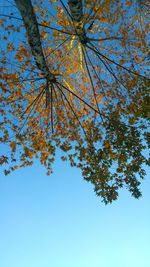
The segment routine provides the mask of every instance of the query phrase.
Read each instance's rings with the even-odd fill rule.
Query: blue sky
[[[124,191],[121,192],[119,200],[110,205],[106,206],[95,195],[92,189],[92,186],[83,180],[78,169],[73,168],[57,159],[54,165],[54,172],[50,177],[46,176],[44,168],[37,162],[31,167],[19,170],[7,176],[1,175],[0,182],[0,212],[1,216],[0,223],[0,266],[3,267],[91,267],[150,267],[150,261],[149,249],[150,245],[150,213],[149,209],[150,201],[150,197],[149,193],[150,183],[148,175],[142,185],[143,196],[140,200],[136,200],[130,197],[128,193]]]

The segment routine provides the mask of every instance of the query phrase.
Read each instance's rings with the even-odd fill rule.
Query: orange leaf
[[[15,152],[16,148],[16,142],[14,141],[10,143],[10,147],[11,147],[13,152]]]

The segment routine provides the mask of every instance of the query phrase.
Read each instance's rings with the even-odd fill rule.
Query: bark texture
[[[71,13],[71,15],[74,21],[77,22],[83,21],[83,11],[82,0],[69,0],[68,2]]]
[[[38,24],[35,13],[34,12],[31,0],[15,0],[17,7],[21,14],[28,36],[28,41],[37,66],[41,71],[45,77],[49,79],[51,81],[53,81],[55,77],[49,70],[45,60],[43,52],[42,47],[39,30],[38,25]]]
[[[43,52],[42,47],[40,36],[39,27],[38,29],[38,24],[35,13],[34,12],[31,0],[15,0],[17,7],[21,14],[28,36],[28,41],[37,66],[38,68],[42,73],[46,79],[47,81],[47,85],[45,90],[46,96],[46,107],[48,107],[50,103],[50,99],[49,82],[55,82],[56,80],[55,75],[50,72],[45,60]]]
[[[75,25],[77,33],[81,38],[81,42],[84,42],[86,40],[86,36],[84,28],[84,22],[83,7],[82,0],[68,0],[68,3],[72,19]]]

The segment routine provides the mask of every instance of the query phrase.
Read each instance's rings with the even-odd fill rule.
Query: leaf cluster
[[[4,172],[7,174],[18,168],[32,165],[35,158],[39,158],[41,164],[46,167],[48,176],[52,171],[52,165],[58,147],[63,153],[62,160],[69,160],[71,165],[79,167],[85,180],[91,182],[97,195],[101,197],[105,204],[110,203],[118,198],[120,188],[127,188],[136,199],[142,195],[139,189],[140,181],[145,176],[144,164],[150,165],[146,152],[149,147],[149,122],[150,115],[149,104],[149,89],[150,81],[148,77],[149,60],[148,47],[148,26],[149,22],[147,16],[141,17],[137,5],[137,1],[89,1],[69,0],[68,5],[63,1],[25,1],[26,8],[22,10],[23,0],[15,0],[16,5],[14,11],[12,6],[2,13],[0,25],[3,31],[1,42],[0,80],[1,94],[0,103],[1,131],[0,142],[8,147],[8,152],[0,156],[0,164],[8,164],[9,168]],[[16,6],[19,12],[16,16]],[[33,18],[29,21],[29,15]]]

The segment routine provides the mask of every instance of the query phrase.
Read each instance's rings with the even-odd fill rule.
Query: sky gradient
[[[140,200],[136,200],[130,197],[128,192],[121,191],[119,200],[110,205],[105,206],[95,194],[91,185],[82,179],[80,171],[75,168],[70,168],[67,163],[62,163],[58,158],[54,165],[54,172],[50,177],[46,176],[44,167],[43,169],[37,161],[32,167],[21,169],[7,176],[1,175],[0,181],[0,267],[105,267],[150,267],[150,256],[149,252],[150,242],[150,212],[149,208],[150,200],[149,190],[150,186],[150,182],[147,176],[141,187],[143,192],[143,196]]]

